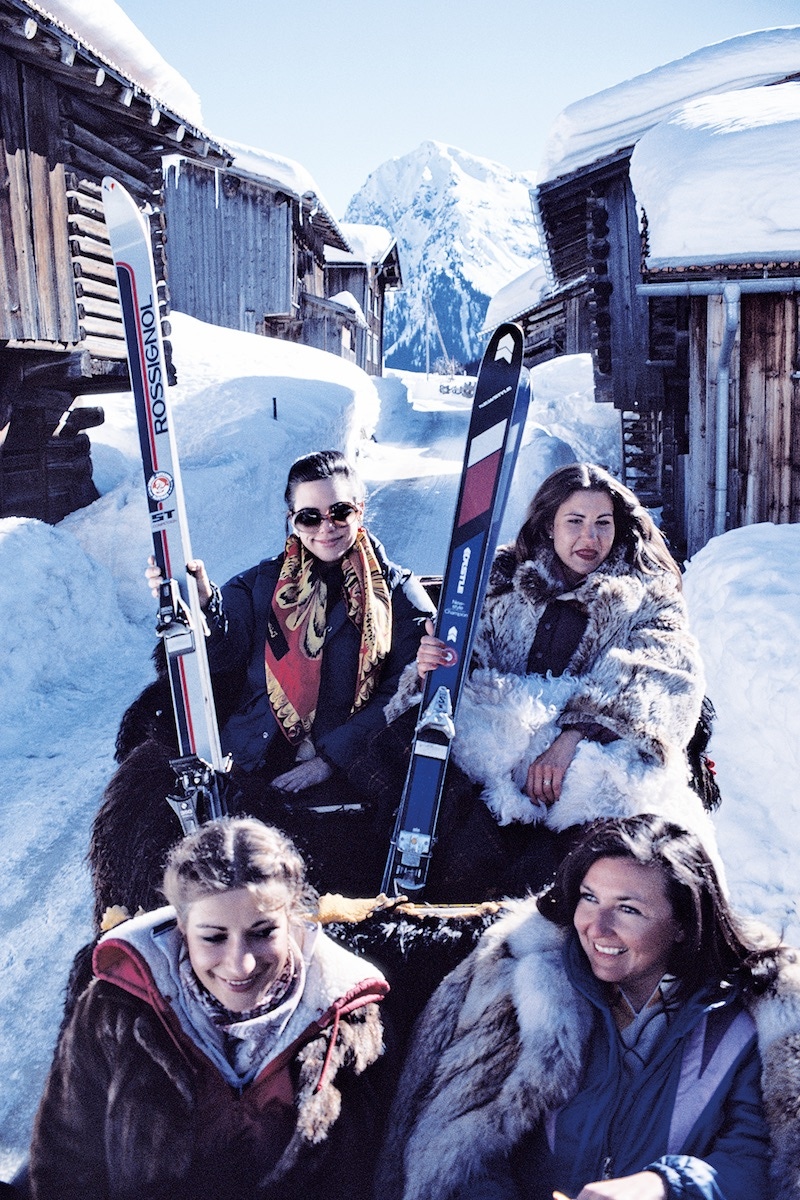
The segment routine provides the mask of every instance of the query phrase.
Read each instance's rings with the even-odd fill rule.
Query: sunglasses
[[[330,520],[334,525],[345,526],[358,510],[356,506],[347,502],[336,502],[330,506],[327,512],[323,513],[315,508],[303,508],[289,514],[293,525],[306,529],[315,529],[319,527],[323,520]]]

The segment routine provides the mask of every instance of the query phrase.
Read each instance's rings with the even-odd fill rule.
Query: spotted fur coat
[[[460,702],[453,760],[482,790],[483,799],[499,824],[544,822],[556,831],[602,816],[622,816],[657,811],[697,833],[718,862],[712,823],[690,786],[685,750],[700,716],[705,680],[697,642],[689,631],[686,607],[675,578],[666,570],[654,576],[633,570],[617,552],[572,592],[588,616],[586,628],[563,676],[556,678],[527,673],[528,656],[547,604],[564,594],[564,585],[552,571],[552,551],[518,565],[509,550],[500,550],[495,560],[474,648],[471,674]],[[550,808],[532,802],[522,791],[530,764],[567,727],[590,732],[598,727],[616,739],[605,745],[590,738],[581,741],[565,778],[560,800]],[[389,721],[419,699],[420,689],[415,664],[410,664],[386,713]]]

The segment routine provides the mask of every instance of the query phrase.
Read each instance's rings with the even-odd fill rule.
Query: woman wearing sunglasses
[[[410,571],[389,562],[383,547],[362,525],[366,489],[353,467],[339,451],[327,450],[300,457],[290,468],[286,489],[288,535],[283,552],[236,576],[221,588],[212,583],[201,560],[190,563],[210,629],[208,648],[211,671],[242,679],[235,708],[221,728],[222,749],[233,756],[243,807],[281,825],[310,846],[297,806],[334,807],[360,799],[345,782],[344,773],[370,736],[386,723],[382,710],[395,691],[403,668],[414,660],[432,604],[420,582]],[[340,864],[332,841],[323,834],[324,845],[311,849],[318,885],[325,888],[355,886],[353,854]],[[157,593],[159,571],[151,565],[146,575]],[[296,797],[294,818],[285,803]]]

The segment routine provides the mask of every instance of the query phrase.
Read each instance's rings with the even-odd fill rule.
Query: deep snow
[[[73,954],[90,936],[90,888],[84,862],[90,827],[104,785],[112,773],[114,740],[122,711],[151,677],[153,606],[141,574],[149,548],[131,399],[124,395],[106,398],[107,424],[92,432],[100,500],[53,528],[25,518],[0,520],[0,606],[4,614],[5,669],[0,701],[0,755],[4,790],[0,826],[7,867],[0,902],[0,1003],[4,1015],[0,1046],[0,1178],[8,1178],[26,1151],[31,1122],[58,1025],[64,983]],[[356,456],[371,491],[368,521],[396,559],[424,572],[441,572],[468,419],[463,377],[392,374],[378,382],[329,354],[242,333],[221,330],[173,313],[173,344],[181,383],[171,391],[195,552],[206,558],[213,576],[221,580],[282,546],[285,471],[295,455],[323,445],[340,445]],[[795,795],[800,731],[800,527],[759,526],[729,533],[709,544],[689,565],[685,586],[719,718],[712,746],[725,799],[716,821],[734,895],[741,905],[799,938],[796,865],[800,842],[800,803]],[[507,536],[518,526],[529,495],[550,470],[573,457],[590,458],[619,470],[617,414],[593,401],[590,360],[580,356],[547,362],[533,372],[534,398],[506,525]]]

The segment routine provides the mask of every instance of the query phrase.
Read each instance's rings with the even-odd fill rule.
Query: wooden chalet
[[[331,298],[343,295],[353,297],[364,316],[364,322],[359,324],[355,350],[355,362],[370,375],[381,375],[383,367],[383,337],[385,294],[387,290],[397,290],[403,286],[398,248],[395,238],[384,227],[359,224],[342,224],[341,229],[353,249],[349,252],[333,247],[326,247],[325,256],[326,293]]]
[[[92,482],[89,439],[83,430],[104,420],[101,408],[75,407],[76,397],[129,388],[118,296],[101,201],[101,178],[112,174],[142,203],[160,207],[163,156],[174,149],[208,160],[229,161],[222,147],[167,108],[79,36],[26,0],[0,0],[0,387],[0,515],[33,516],[52,523],[98,496]],[[164,255],[156,218],[157,257],[163,277]],[[169,300],[164,284],[161,295],[164,311]]]
[[[730,252],[705,256],[694,251],[662,262],[650,254],[655,229],[632,183],[631,163],[637,144],[651,126],[646,124],[606,153],[542,180],[534,196],[548,275],[546,294],[519,316],[526,336],[526,363],[530,366],[560,354],[590,352],[593,357],[596,400],[615,404],[621,418],[624,480],[649,507],[662,509],[664,527],[678,556],[694,553],[717,533],[757,521],[792,522],[800,521],[800,350],[798,312],[800,241],[765,255],[734,246]],[[774,76],[758,83],[772,86],[800,78],[800,72],[782,72],[776,60]],[[783,57],[800,65],[800,33],[798,29]],[[696,197],[697,206],[712,202],[701,192]]]
[[[346,255],[352,251],[348,241],[319,194],[313,180],[300,165],[265,152],[234,146],[234,162],[225,170],[179,157],[167,161],[165,199],[170,242],[170,286],[172,305],[178,310],[216,325],[297,342],[359,362],[370,319],[351,295],[330,298],[325,255],[332,251]]]

